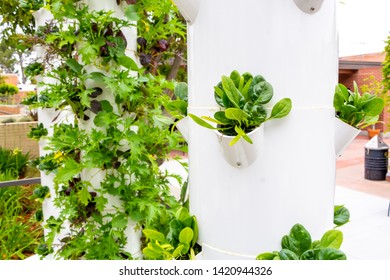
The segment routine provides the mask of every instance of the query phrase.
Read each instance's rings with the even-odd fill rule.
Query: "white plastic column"
[[[219,82],[222,75],[229,75],[232,70],[263,75],[274,87],[273,103],[284,97],[290,97],[294,105],[289,117],[267,122],[264,128],[264,142],[252,144],[262,146],[262,151],[254,163],[245,168],[236,168],[226,162],[220,150],[218,139],[215,133],[191,122],[189,137],[189,169],[191,212],[198,217],[200,231],[199,242],[202,246],[202,252],[198,257],[202,259],[253,259],[261,252],[279,250],[281,239],[296,222],[304,225],[316,240],[333,225],[333,210],[335,175],[335,147],[333,95],[337,80],[338,54],[335,16],[336,2],[331,0],[323,2],[315,13],[310,14],[300,9],[294,0],[199,0],[198,8],[189,0],[187,7],[182,0],[179,8],[189,14],[187,9],[198,9],[190,12],[197,15],[195,20],[189,19],[188,34],[189,112],[199,116],[212,115],[217,108],[212,88]]]
[[[74,117],[70,111],[65,110],[61,112],[51,108],[38,108],[38,120],[48,131],[48,136],[53,136],[53,127],[55,124],[73,122]],[[51,196],[44,200],[42,207],[44,219],[44,222],[52,216],[58,218],[60,210],[54,205],[54,199],[56,198],[54,184],[54,174],[52,173],[47,174],[41,171],[41,185],[49,187]],[[52,14],[43,7],[39,10],[34,12],[33,14],[35,21],[35,27],[37,28],[46,24],[46,22],[53,18]],[[43,138],[39,141],[39,152],[40,156],[45,156],[50,152],[44,148],[47,144],[47,140]],[[45,56],[46,52],[43,46],[37,45],[34,48],[38,60],[43,60]],[[44,82],[45,84],[56,83],[55,79],[39,75],[36,78],[37,82]],[[63,230],[57,236],[57,241],[68,232],[65,224]],[[46,87],[38,84],[37,87],[37,91],[38,97],[45,88]],[[46,259],[53,258],[50,254]],[[45,229],[45,234],[47,234],[47,229]]]
[[[135,221],[129,221],[125,232],[127,239],[125,250],[131,253],[134,258],[142,258],[141,247],[141,239],[142,233]],[[91,11],[114,11],[113,16],[120,19],[126,19],[123,8],[124,2],[118,5],[116,0],[105,0],[103,1],[89,0],[84,1]],[[114,172],[109,170],[105,171],[95,168],[93,169],[85,169],[81,174],[82,180],[89,181],[95,188],[99,188],[107,172]],[[125,28],[121,29],[127,41],[126,55],[127,55],[136,61],[135,53],[137,49],[136,41],[137,35],[136,29],[134,26]],[[103,89],[103,93],[96,100],[109,100],[114,106],[114,96],[111,90],[107,88],[104,84],[91,80],[86,82],[87,88],[99,87]],[[108,213],[114,213],[123,210],[123,202],[117,197],[109,195],[105,195],[108,200],[105,211]],[[80,121],[80,127],[85,130],[89,131],[93,128],[98,129],[94,124],[93,120],[95,115],[90,112],[91,114],[89,121]],[[89,65],[85,67],[86,71],[95,72],[95,71],[107,73],[102,70],[98,69],[93,65]],[[117,105],[112,107],[117,108]]]

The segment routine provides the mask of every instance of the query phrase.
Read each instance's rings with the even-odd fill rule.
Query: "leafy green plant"
[[[183,82],[180,82],[175,85],[174,92],[175,99],[170,101],[166,106],[170,113],[174,118],[179,120],[187,116],[188,98],[188,87],[187,83]]]
[[[189,259],[194,259],[199,247],[196,242],[198,235],[198,228],[196,218],[190,215],[186,208],[182,207],[178,211],[173,219],[169,222],[169,230],[166,236],[165,234],[154,229],[144,229],[143,232],[147,241],[147,245],[143,250],[144,258],[155,260]]]
[[[0,84],[0,95],[7,96],[11,96],[19,92],[18,86],[17,88],[16,86],[9,84]]]
[[[42,203],[43,202],[45,198],[50,197],[50,191],[49,187],[45,186],[37,186],[33,192],[33,196],[32,194],[31,198],[35,199],[40,202]]]
[[[180,253],[180,258],[186,258],[191,249],[185,252],[187,226],[183,226],[178,234],[169,235],[171,221],[182,222],[174,215],[183,204],[171,195],[169,180],[173,175],[159,170],[159,165],[170,156],[171,151],[183,148],[182,139],[179,134],[169,129],[174,120],[162,110],[171,98],[165,93],[172,91],[175,83],[157,75],[159,66],[146,66],[140,70],[137,62],[127,55],[127,40],[123,30],[133,26],[136,19],[145,17],[147,22],[155,21],[153,15],[163,3],[164,10],[173,4],[169,1],[137,1],[136,5],[130,3],[125,10],[128,19],[117,19],[112,12],[92,11],[78,1],[68,0],[62,1],[52,0],[47,5],[55,18],[38,30],[36,35],[49,55],[43,60],[56,58],[57,63],[55,69],[45,64],[43,76],[52,78],[53,83],[41,83],[42,89],[38,97],[34,96],[26,102],[34,108],[53,108],[59,111],[65,108],[72,111],[75,117],[73,123],[53,125],[53,135],[46,138],[48,154],[34,161],[41,170],[54,175],[54,202],[60,213],[57,217],[42,217],[48,230],[44,240],[36,250],[42,257],[54,252],[54,258],[73,259],[131,259],[135,258],[126,249],[128,238],[126,228],[137,222],[137,228],[153,229],[163,233],[167,240],[182,243],[185,248]],[[56,236],[65,222],[71,225],[67,236],[59,240]],[[45,199],[49,193],[40,188],[33,196],[39,200]],[[121,207],[109,207],[111,197],[120,202]],[[87,176],[88,172],[103,177],[96,182]],[[135,9],[147,3],[147,10]],[[165,51],[159,50],[159,55],[168,54],[168,47]],[[161,41],[161,48],[167,46]],[[37,137],[44,133],[37,131]],[[159,61],[167,61],[164,56]],[[41,214],[37,214],[37,218],[42,219]],[[172,226],[172,231],[178,227]],[[163,13],[158,16],[165,17]]]
[[[282,239],[281,244],[282,249],[279,251],[267,252],[258,255],[256,259],[259,260],[346,260],[346,254],[339,250],[343,241],[343,235],[341,231],[334,229],[325,232],[320,240],[312,241],[312,237],[305,227],[300,224],[295,224],[291,229],[289,234],[284,236]],[[350,216],[349,210],[343,205],[334,205],[334,223],[336,228],[349,222]]]
[[[24,70],[26,77],[33,78],[34,78],[39,75],[44,73],[44,63],[34,62],[26,66]]]
[[[356,82],[354,82],[354,90],[352,91],[347,89],[344,85],[340,84],[337,85],[335,90],[333,102],[334,107],[336,111],[336,117],[350,125],[356,128],[361,129],[365,128],[378,122],[380,115],[383,110],[385,104],[384,100],[376,95],[367,92],[362,94],[360,93]]]
[[[24,173],[29,159],[29,154],[24,154],[19,150],[18,149],[10,150],[0,147],[0,173],[4,173],[8,171],[12,170],[15,172],[16,176],[23,176]]]
[[[340,249],[343,239],[343,235],[341,231],[333,229],[328,231],[322,236],[321,240],[312,241],[311,235],[309,233],[301,224],[295,224],[291,229],[289,234],[284,236],[281,243],[282,248],[278,253],[277,251],[270,253],[263,253],[257,256],[256,260],[345,260],[346,256]]]
[[[214,96],[216,101],[222,110],[215,113],[213,118],[205,116],[200,118],[192,114],[188,114],[196,123],[206,128],[219,130],[222,134],[230,136],[235,136],[229,145],[233,145],[238,142],[241,138],[252,144],[252,141],[247,134],[267,121],[273,119],[282,118],[288,115],[292,107],[291,99],[287,98],[282,99],[275,104],[271,111],[270,116],[267,116],[267,111],[265,105],[270,102],[273,96],[273,88],[270,83],[265,80],[261,75],[253,76],[249,73],[245,73],[242,75],[237,71],[233,71],[229,77],[223,75],[221,81],[218,85],[214,87]],[[217,127],[213,126],[204,120],[216,123]]]
[[[28,132],[28,137],[37,140],[39,140],[41,137],[49,135],[48,134],[48,130],[44,127],[42,123],[40,123],[36,126],[38,127],[32,127],[29,133]]]
[[[44,6],[44,1],[42,0],[20,0],[20,7],[23,9],[27,10],[34,11],[38,10]]]
[[[343,205],[335,205],[334,208],[334,221],[333,221],[336,226],[337,227],[341,226],[349,222],[350,217],[350,213],[348,209]]]
[[[41,241],[43,232],[42,228],[34,217],[34,213],[40,210],[42,204],[36,203],[29,199],[31,187],[10,187],[0,189],[0,243],[0,259],[4,260],[17,259],[24,259],[33,254],[38,245]]]

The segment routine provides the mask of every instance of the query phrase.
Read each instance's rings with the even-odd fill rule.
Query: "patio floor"
[[[390,199],[390,182],[386,181],[375,181],[364,179],[364,146],[369,140],[367,136],[358,136],[344,152],[342,156],[337,160],[335,204],[344,204],[349,210],[351,215],[350,222],[339,229],[345,234],[342,249],[350,260],[390,260],[390,219],[387,215]],[[390,139],[383,139],[390,147]]]

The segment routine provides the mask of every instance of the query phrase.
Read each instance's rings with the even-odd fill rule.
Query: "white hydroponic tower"
[[[262,75],[273,85],[274,93],[271,106],[283,97],[292,98],[293,108],[288,117],[265,122],[262,137],[254,138],[252,149],[246,152],[255,160],[245,166],[237,166],[228,161],[221,149],[220,140],[214,131],[203,128],[191,121],[189,129],[189,167],[190,205],[192,214],[196,215],[200,230],[199,242],[203,249],[198,258],[209,259],[253,259],[261,252],[279,250],[282,236],[288,233],[294,223],[300,223],[308,229],[314,239],[318,239],[327,230],[332,229],[335,176],[335,145],[333,95],[337,79],[338,59],[337,36],[335,15],[336,1],[294,0],[176,0],[178,7],[188,21],[188,56],[189,112],[199,116],[211,116],[218,108],[214,98],[214,87],[220,80],[222,75],[229,75],[232,70]],[[240,159],[240,151],[234,151]]]

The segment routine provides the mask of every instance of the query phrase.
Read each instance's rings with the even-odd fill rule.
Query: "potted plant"
[[[188,84],[184,82],[180,82],[175,85],[174,91],[174,95],[175,99],[170,101],[166,106],[167,109],[176,121],[175,120],[175,125],[186,141],[188,141],[188,118],[187,114],[188,102]]]
[[[271,84],[265,80],[264,76],[258,75],[253,77],[250,73],[244,73],[242,76],[238,71],[234,70],[229,77],[223,75],[220,83],[214,87],[214,97],[221,110],[215,113],[213,118],[205,116],[200,118],[192,114],[188,114],[196,123],[206,128],[216,130],[225,136],[234,136],[229,143],[230,147],[235,144],[242,138],[249,143],[254,144],[248,134],[258,128],[265,122],[272,119],[282,118],[288,115],[292,107],[291,99],[287,98],[282,99],[273,106],[270,116],[267,116],[267,111],[265,105],[270,102],[273,96],[273,88]],[[214,126],[207,122],[209,121],[218,125]]]
[[[336,155],[340,156],[343,151],[357,135],[360,131],[360,130],[378,123],[380,115],[383,110],[385,104],[383,98],[377,96],[377,95],[366,92],[367,93],[360,94],[357,84],[354,81],[354,90],[352,91],[341,84],[337,84],[334,95],[333,103],[336,113]]]
[[[195,122],[203,127],[210,129],[215,130],[221,145],[224,156],[228,163],[235,167],[245,167],[253,163],[262,147],[261,144],[253,145],[253,138],[260,144],[264,132],[262,124],[268,120],[280,118],[287,116],[291,110],[292,106],[291,99],[287,98],[282,99],[274,105],[269,116],[268,115],[266,106],[271,100],[273,96],[273,86],[260,75],[253,76],[249,73],[240,74],[236,69],[228,76],[222,76],[221,80],[214,88],[214,98],[221,109],[214,113],[214,118],[207,116],[198,117],[192,114],[188,114]]]

